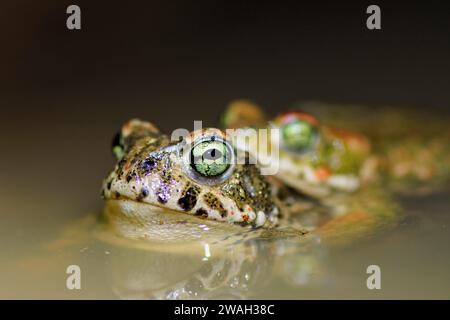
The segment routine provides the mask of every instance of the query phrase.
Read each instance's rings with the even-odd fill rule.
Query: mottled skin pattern
[[[123,126],[119,140],[123,142],[123,151],[117,165],[104,181],[102,192],[105,200],[126,200],[148,204],[148,209],[150,213],[153,207],[158,207],[188,214],[203,218],[258,227],[275,222],[278,210],[273,201],[271,191],[271,186],[259,172],[256,166],[247,163],[243,160],[233,166],[229,175],[224,181],[212,182],[206,178],[202,180],[194,179],[189,173],[190,167],[184,162],[183,153],[183,147],[205,137],[214,137],[226,140],[223,132],[217,129],[205,129],[193,132],[186,137],[184,141],[172,143],[167,136],[160,133],[152,124],[136,120],[131,120]]]

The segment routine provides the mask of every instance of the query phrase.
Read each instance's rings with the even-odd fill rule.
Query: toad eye
[[[195,142],[193,146],[189,151],[185,160],[189,176],[198,182],[209,184],[216,184],[224,181],[228,178],[232,171],[234,155],[234,150],[228,142],[215,136],[204,137]]]
[[[220,175],[224,173],[230,166],[229,161],[229,156],[226,154],[229,152],[227,146],[224,142],[220,141],[204,141],[197,144],[192,148],[191,153],[191,165],[194,170],[201,175],[205,177],[215,177]]]
[[[283,144],[288,150],[296,152],[301,152],[308,151],[312,147],[313,147],[318,137],[318,133],[316,128],[310,123],[306,121],[297,120],[284,125],[283,125],[281,129]]]

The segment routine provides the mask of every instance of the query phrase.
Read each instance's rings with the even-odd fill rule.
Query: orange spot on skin
[[[321,181],[325,181],[326,180],[330,177],[332,173],[330,169],[324,166],[320,166],[322,167],[318,167],[315,171],[315,174],[317,178]]]

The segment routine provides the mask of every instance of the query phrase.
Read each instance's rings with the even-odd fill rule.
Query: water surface
[[[306,237],[302,239],[256,239],[224,249],[216,244],[200,241],[189,244],[155,244],[144,248],[136,246],[90,238],[86,233],[75,232],[61,239],[61,231],[80,220],[67,218],[61,213],[26,222],[19,216],[2,224],[2,250],[0,271],[1,277],[0,298],[127,299],[207,299],[216,298],[239,299],[249,298],[264,299],[291,299],[330,298],[345,299],[364,298],[410,299],[425,298],[450,299],[450,252],[447,247],[450,240],[449,192],[441,192],[429,196],[396,198],[404,208],[405,214],[397,225],[378,230],[373,234],[345,245],[337,246],[322,243],[320,237]],[[66,285],[66,267],[74,264],[80,266],[82,274],[81,290],[67,290]],[[366,285],[367,275],[366,268],[370,265],[377,265],[381,267],[382,285],[381,290],[369,290]]]

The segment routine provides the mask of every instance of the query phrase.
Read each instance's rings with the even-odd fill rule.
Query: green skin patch
[[[302,121],[298,121],[284,125],[282,129],[283,141],[287,148],[297,151],[301,151],[306,148],[310,147],[311,144],[314,138],[314,133],[315,135],[314,129],[309,123]]]
[[[358,153],[352,151],[344,140],[325,137],[319,145],[314,149],[316,150],[314,159],[311,160],[311,164],[313,168],[317,168],[321,166],[329,167],[333,174],[351,174],[358,175],[360,169],[367,157],[366,153]]]
[[[125,153],[123,147],[116,145],[118,146],[114,146],[112,150],[114,155],[116,158],[117,159],[122,159],[125,155]]]
[[[198,144],[192,149],[191,154],[191,165],[194,169],[197,172],[203,176],[208,177],[212,177],[217,176],[225,172],[229,166],[228,159],[228,151],[227,147],[224,143],[217,141],[205,141]]]

